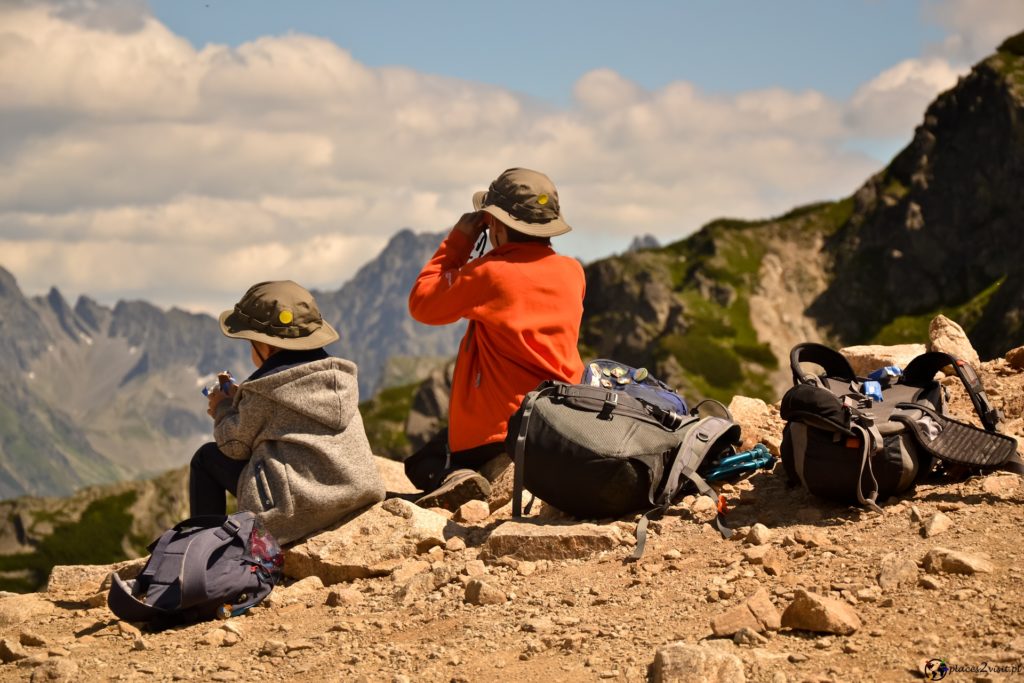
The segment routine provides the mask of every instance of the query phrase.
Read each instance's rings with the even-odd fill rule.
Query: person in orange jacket
[[[547,175],[529,169],[509,168],[484,191],[473,196],[474,211],[462,216],[417,278],[408,299],[411,317],[424,324],[443,325],[466,319],[470,322],[458,350],[450,398],[448,428],[406,461],[410,479],[428,493],[416,502],[423,507],[443,507],[453,510],[469,499],[488,497],[492,480],[510,463],[504,447],[509,418],[517,410],[525,394],[547,379],[576,383],[581,380],[584,368],[577,346],[585,291],[584,273],[579,261],[554,253],[549,239],[572,230],[561,215],[557,190]],[[491,251],[470,262],[474,245],[486,229],[490,231]],[[427,471],[411,472],[428,462]]]

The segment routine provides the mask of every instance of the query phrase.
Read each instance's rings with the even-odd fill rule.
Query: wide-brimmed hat
[[[473,197],[474,209],[485,211],[493,215],[506,225],[522,233],[542,237],[550,237],[564,234],[572,229],[564,220],[560,211],[558,195],[554,184],[545,174],[525,168],[513,168],[505,171],[492,182],[488,190],[475,193]]]
[[[219,318],[221,329],[225,336],[262,342],[278,348],[294,350],[307,350],[319,348],[336,341],[339,337],[335,329],[324,320],[311,293],[293,281],[273,281],[256,284],[250,288],[232,310],[224,311]]]

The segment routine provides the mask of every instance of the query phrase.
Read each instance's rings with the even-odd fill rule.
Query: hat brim
[[[307,336],[290,338],[274,336],[248,329],[243,326],[233,310],[228,310],[221,313],[219,317],[219,322],[222,333],[228,337],[262,342],[275,347],[290,350],[310,350],[320,348],[338,340],[339,336],[336,330],[324,320],[319,328]]]
[[[567,233],[573,229],[560,217],[546,223],[533,223],[525,222],[515,218],[505,210],[493,204],[483,207],[483,201],[487,191],[479,191],[473,194],[473,202],[474,210],[478,211],[482,210],[488,212],[506,225],[524,234],[541,237],[552,237]]]

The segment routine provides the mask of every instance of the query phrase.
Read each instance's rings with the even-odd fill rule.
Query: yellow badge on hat
[[[291,311],[286,309],[281,312],[278,317],[280,322],[285,325],[290,324],[293,320],[293,315]]]
[[[548,200],[548,195],[544,194],[542,194],[538,196],[537,200],[538,204],[545,205],[547,204]]]

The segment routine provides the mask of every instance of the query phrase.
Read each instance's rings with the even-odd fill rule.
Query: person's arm
[[[484,228],[479,211],[463,216],[442,243],[429,262],[425,265],[414,284],[409,297],[409,310],[412,317],[419,322],[432,325],[441,325],[453,323],[464,317],[469,317],[473,309],[488,298],[489,293],[486,286],[474,268],[465,268],[475,242]]]
[[[213,407],[214,417],[214,439],[219,449],[227,456],[233,459],[244,460],[250,458],[254,439],[262,425],[262,418],[258,419],[251,403],[260,399],[249,392],[244,392],[237,405],[231,400],[221,400]],[[246,404],[250,404],[247,411]]]

